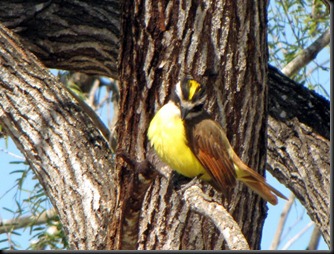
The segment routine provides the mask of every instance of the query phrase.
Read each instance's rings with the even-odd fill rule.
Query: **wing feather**
[[[228,150],[230,146],[228,142],[229,142],[222,128],[214,121],[208,118],[187,123],[188,130],[187,130],[190,146],[197,158],[201,163],[211,177],[214,186],[222,191],[225,192],[236,184],[236,174],[233,163]]]

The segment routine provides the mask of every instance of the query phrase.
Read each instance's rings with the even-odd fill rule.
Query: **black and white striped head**
[[[180,108],[181,112],[181,119],[191,119],[201,114],[207,96],[206,91],[206,87],[190,77],[186,77],[176,84],[174,94],[173,92],[172,100]]]

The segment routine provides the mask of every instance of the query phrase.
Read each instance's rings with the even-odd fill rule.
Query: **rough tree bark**
[[[64,86],[28,51],[24,50],[22,46],[12,33],[0,24],[0,74],[1,78],[0,87],[0,123],[26,158],[29,164],[44,187],[46,192],[57,211],[64,226],[71,248],[76,249],[105,249],[109,222],[118,220],[117,206],[119,183],[118,174],[112,170],[113,166],[112,155],[107,142],[97,128],[95,123],[83,111],[79,105]]]
[[[283,183],[292,191],[306,209],[310,217],[318,226],[327,244],[330,244],[330,175],[330,146],[329,142],[330,118],[329,102],[315,93],[296,83],[280,74],[272,68],[270,68],[269,83],[269,109],[270,115],[268,125],[268,169]]]
[[[120,26],[121,0],[115,0],[86,1],[74,0],[55,1],[43,0],[19,1],[5,0],[0,2],[1,17],[0,19],[6,27],[10,28],[16,33],[21,35],[21,41],[27,49],[34,53],[45,65],[56,69],[75,70],[86,73],[110,76],[117,79],[117,59],[119,51]]]
[[[186,1],[175,2],[165,1],[143,1],[124,3],[123,37],[121,46],[120,79],[122,84],[120,92],[120,112],[118,123],[118,148],[125,149],[133,160],[145,160],[148,147],[146,132],[150,120],[158,108],[167,101],[172,87],[185,72],[191,74],[201,81],[208,83],[208,87],[210,102],[208,106],[209,110],[215,113],[226,128],[228,136],[237,153],[255,169],[263,169],[265,160],[266,82],[267,51],[266,46],[266,3],[260,0],[255,6],[253,1],[240,3],[229,1],[202,2]],[[134,211],[134,216],[141,212],[144,216],[140,221],[141,235],[139,249],[220,249],[224,248],[221,238],[210,221],[203,217],[189,211],[176,193],[168,190],[169,181],[163,178],[156,181],[148,193],[141,211]],[[261,233],[266,211],[266,207],[262,199],[239,185],[229,203],[224,202],[240,226],[252,249],[260,248]],[[129,165],[120,161],[120,170],[124,172]],[[135,246],[137,237],[133,237]],[[155,198],[158,192],[160,199]],[[168,236],[163,232],[169,232]],[[207,79],[203,78],[207,74]]]
[[[221,9],[228,18],[223,25],[213,10],[213,3],[198,5],[191,1],[191,8],[185,3],[178,5],[155,2],[150,5],[141,5],[137,9],[128,2],[124,9],[128,11],[125,15],[133,25],[133,30],[127,30],[137,39],[151,45],[148,51],[141,52],[135,45],[133,58],[129,58],[132,64],[138,59],[137,66],[144,66],[131,76],[124,60],[130,53],[123,50],[123,63],[120,69],[122,74],[121,78],[128,87],[124,87],[123,104],[127,111],[122,111],[120,119],[127,122],[126,128],[134,134],[133,139],[134,143],[129,142],[129,133],[120,133],[121,144],[130,144],[128,152],[133,161],[128,160],[126,165],[120,158],[118,166],[123,168],[121,179],[118,171],[109,172],[112,165],[107,145],[97,131],[92,131],[92,125],[87,115],[80,111],[80,107],[65,92],[61,93],[55,81],[37,68],[32,68],[37,61],[32,60],[30,71],[34,79],[32,79],[26,69],[22,68],[11,69],[6,60],[1,62],[3,74],[7,71],[8,75],[19,74],[24,84],[21,89],[14,88],[10,94],[7,89],[13,87],[12,81],[8,83],[8,76],[0,75],[1,100],[0,123],[5,126],[7,132],[19,143],[18,147],[24,153],[44,185],[60,215],[68,234],[73,248],[92,248],[96,249],[133,247],[136,240],[136,232],[130,231],[137,223],[139,209],[138,202],[146,196],[141,209],[146,212],[140,215],[140,237],[137,244],[138,249],[167,248],[220,248],[224,243],[217,239],[218,235],[210,221],[188,211],[180,200],[176,193],[166,188],[167,179],[159,177],[154,179],[154,183],[145,194],[144,190],[153,179],[140,178],[135,172],[138,167],[130,164],[151,155],[153,163],[161,167],[150,151],[146,154],[145,128],[154,111],[165,102],[170,91],[170,86],[184,70],[197,75],[198,79],[203,74],[217,74],[205,78],[201,81],[214,84],[215,91],[222,90],[218,87],[223,85],[223,77],[226,85],[237,84],[231,65],[238,65],[237,59],[252,57],[260,53],[251,47],[252,43],[240,46],[242,49],[235,49],[237,45],[226,45],[222,42],[239,40],[235,44],[245,42],[243,36],[247,36],[247,29],[255,29],[248,19],[244,20],[236,18],[243,11],[236,8],[237,4],[214,6]],[[57,2],[51,1],[30,1],[18,3],[11,1],[0,1],[0,21],[20,35],[20,39],[24,47],[17,52],[6,52],[6,54],[19,54],[28,49],[35,53],[48,67],[68,69],[118,78],[117,64],[115,60],[119,51],[120,19],[121,10],[119,1],[100,1],[96,2],[68,1]],[[329,196],[328,167],[329,134],[329,120],[324,112],[329,112],[329,103],[316,95],[313,102],[300,105],[294,102],[298,96],[288,97],[293,90],[299,95],[301,90],[291,86],[291,79],[277,85],[278,79],[269,79],[269,104],[268,161],[270,170],[301,199],[311,217],[318,225],[327,243],[329,244],[328,202]],[[29,137],[33,141],[36,133],[43,130],[50,139],[54,131],[53,121],[45,122],[42,114],[35,113],[40,111],[40,104],[29,103],[30,111],[24,110],[26,104],[19,101],[14,108],[15,99],[25,90],[27,95],[34,89],[29,81],[37,79],[38,88],[55,95],[58,100],[53,105],[63,105],[63,101],[69,101],[76,106],[66,109],[74,114],[61,111],[51,111],[56,120],[63,113],[69,118],[63,118],[64,129],[89,134],[101,144],[99,157],[94,151],[94,146],[89,146],[89,141],[76,144],[89,158],[101,158],[101,154],[107,155],[104,161],[80,161],[60,167],[56,159],[64,156],[47,158],[56,160],[50,164],[43,158],[50,153],[34,143],[22,143],[23,137]],[[252,150],[246,144],[259,145],[246,140],[251,135],[241,127],[253,122],[248,120],[250,115],[235,115],[239,106],[222,104],[225,100],[234,101],[238,96],[249,98],[241,92],[247,92],[249,88],[243,90],[238,86],[225,93],[207,107],[213,112],[220,110],[226,113],[226,119],[218,118],[227,128],[229,137],[237,151],[247,162],[249,158],[257,158],[249,165],[259,168],[265,160],[259,160],[259,150],[253,149],[254,154],[239,153]],[[85,204],[90,203],[86,193],[80,188],[70,191],[77,183],[85,181],[84,176],[97,183],[102,193],[95,201],[101,205],[101,210],[96,210],[94,206],[87,210],[85,215],[94,213],[98,227],[87,227],[83,230],[78,229],[81,216],[76,217],[62,206],[63,200],[68,200],[73,211],[82,211]],[[298,154],[287,149],[290,135],[281,135],[277,137],[277,133],[299,133],[293,139],[298,141],[297,137],[303,137],[303,147],[305,157],[301,158]],[[262,218],[256,218],[261,222],[252,232],[245,232],[253,248],[258,247],[259,239],[254,232],[261,234]],[[305,172],[305,168],[297,164],[301,160],[311,159],[307,169],[316,175],[320,181],[310,181],[305,179],[311,175],[297,173],[300,168]],[[223,35],[211,44],[202,43],[204,33],[198,34],[203,28],[212,30],[213,35]],[[247,79],[255,79],[254,75],[246,73],[257,65],[238,69],[240,86]],[[123,217],[125,209],[129,208],[126,203],[132,203],[131,189],[137,185],[142,182],[141,189],[134,188],[137,205],[131,206],[130,211],[133,216]],[[255,89],[266,80],[264,62],[259,64],[262,69],[253,72],[260,74],[259,79],[251,89]],[[28,121],[43,122],[43,127],[36,125],[36,132],[26,131]],[[61,182],[57,177],[58,167],[79,179],[61,177]],[[176,30],[174,21],[179,19],[182,29],[192,26],[191,21],[196,21],[193,30]],[[126,42],[130,43],[122,46],[124,50],[138,43],[125,33]],[[289,118],[276,117],[284,112],[279,109],[285,106],[290,110],[283,110],[290,113]],[[316,158],[317,163],[324,165],[322,170],[315,164],[311,155],[317,153],[322,155]],[[82,176],[74,165],[81,165],[87,174]],[[39,99],[47,103],[49,97],[43,98],[46,93],[39,93]],[[233,30],[245,25],[246,29],[238,34]],[[15,39],[5,40],[1,42],[15,45]],[[309,117],[301,117],[310,111],[317,121]],[[113,222],[108,231],[105,223],[109,215],[109,222]],[[64,147],[63,154],[72,153],[57,139]],[[212,25],[208,19],[211,15],[216,16]],[[315,148],[311,140],[321,140]],[[255,208],[265,213],[263,204]],[[316,103],[323,103],[323,108],[313,107]],[[247,231],[249,220],[243,226],[243,232]],[[214,68],[217,63],[222,64],[222,70]],[[151,87],[163,85],[159,92]],[[277,93],[282,98],[287,100],[274,100]],[[149,106],[156,101],[160,103],[154,108]],[[325,200],[318,200],[320,190]],[[253,11],[259,6],[245,7]],[[191,234],[191,230],[198,230],[200,234]],[[145,67],[143,63],[147,61],[151,59],[150,64]],[[269,71],[269,76],[274,77],[276,72]],[[21,130],[24,135],[20,138],[17,130]],[[259,22],[255,17],[246,17],[251,20]],[[303,124],[314,128],[305,130]],[[190,53],[182,59],[182,52]],[[74,119],[76,124],[76,130],[72,130]],[[77,200],[73,201],[73,192],[77,195]],[[242,203],[234,213],[241,211]],[[257,38],[265,39],[260,36],[249,39],[253,41]],[[52,177],[42,177],[46,172]],[[134,145],[140,148],[134,153]],[[53,187],[55,182],[58,183],[57,190]],[[287,160],[282,151],[289,155]],[[258,137],[251,137],[263,143]],[[243,189],[243,195],[250,195]],[[259,201],[255,195],[250,198]],[[20,99],[24,102],[24,92]],[[247,215],[242,214],[237,221]],[[305,140],[304,137],[303,133],[309,135]],[[260,11],[264,16],[264,7]],[[168,56],[168,61],[161,60]],[[15,131],[10,128],[20,127]],[[106,241],[105,232],[109,233]],[[9,99],[5,104],[3,98]],[[243,3],[237,6],[244,8]],[[309,96],[303,92],[301,96]],[[67,124],[67,119],[73,124]],[[139,133],[134,131],[139,127]],[[181,22],[185,16],[185,23]],[[1,50],[1,57],[5,56]],[[192,69],[185,70],[185,66]],[[119,181],[125,184],[120,186]],[[108,201],[108,210],[105,206]],[[175,30],[180,33],[173,34]],[[209,52],[206,56],[203,52]],[[127,99],[131,103],[125,103]],[[298,110],[292,110],[292,106]],[[20,109],[24,114],[20,115]],[[251,129],[247,125],[246,130]],[[59,194],[53,192],[58,190]],[[94,223],[89,220],[85,222]],[[279,139],[280,143],[275,142]],[[106,185],[109,189],[105,190]]]

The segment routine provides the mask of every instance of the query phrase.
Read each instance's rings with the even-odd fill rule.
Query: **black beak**
[[[189,112],[190,111],[186,108],[181,107],[181,119],[184,120]]]

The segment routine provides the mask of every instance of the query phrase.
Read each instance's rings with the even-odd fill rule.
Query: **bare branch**
[[[98,90],[98,89],[100,86],[100,81],[99,79],[95,79],[92,86],[91,90],[90,90],[86,100],[85,101],[94,111],[98,108],[93,104],[95,104],[94,101],[95,95]]]
[[[109,125],[110,134],[109,143],[114,152],[116,149],[117,142],[115,133],[116,125],[116,124],[118,120],[119,112],[119,101],[120,97],[119,90],[119,83],[117,80],[111,79],[110,80],[111,82],[110,89],[112,93],[112,96],[111,101],[113,105],[113,108],[114,112],[113,117]]]
[[[17,159],[24,160],[25,160],[25,158],[19,155],[17,155],[6,150],[7,149],[0,148],[0,152],[3,152]]]
[[[330,40],[330,29],[327,29],[318,39],[307,48],[303,50],[290,62],[282,69],[282,71],[286,76],[290,77],[297,72],[303,67],[305,66],[311,61],[316,58],[317,54],[327,45],[329,44]]]
[[[192,210],[197,212],[211,219],[216,226],[223,235],[226,242],[230,250],[249,250],[249,246],[242,232],[237,223],[224,207],[216,202],[212,201],[212,198],[203,193],[198,186],[192,186],[185,191],[184,196],[186,203]]]
[[[288,241],[282,249],[282,250],[286,250],[297,240],[312,226],[314,225],[314,222],[312,221],[310,222],[297,234]]]
[[[6,220],[0,221],[0,234],[9,232],[13,230],[26,227],[30,225],[39,225],[44,224],[50,219],[54,218],[57,214],[54,208],[49,210],[45,211],[40,214],[36,216],[32,215],[15,218],[10,220]]]
[[[318,247],[319,242],[321,234],[321,233],[318,227],[315,224],[315,226],[312,233],[309,244],[307,248],[307,250],[316,250]]]
[[[283,209],[281,214],[279,223],[271,245],[269,249],[272,250],[276,250],[278,246],[280,243],[281,237],[284,227],[286,220],[293,203],[295,199],[295,195],[291,192],[289,199],[286,203]]]

